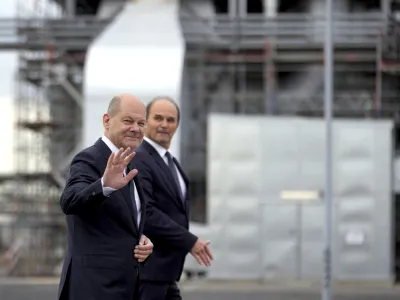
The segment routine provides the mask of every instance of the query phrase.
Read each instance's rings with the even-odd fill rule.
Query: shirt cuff
[[[103,178],[102,176],[101,181],[101,182],[103,193],[103,195],[107,197],[115,191],[116,191],[116,189],[109,187],[104,187]]]

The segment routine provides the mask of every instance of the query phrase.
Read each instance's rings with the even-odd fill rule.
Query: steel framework
[[[15,138],[15,175],[2,177],[3,182],[12,182],[2,196],[4,200],[1,204],[0,213],[11,216],[2,227],[2,234],[8,246],[0,250],[0,263],[2,254],[7,258],[2,270],[9,275],[51,275],[55,273],[57,265],[60,264],[65,246],[64,221],[61,217],[58,200],[69,162],[81,139],[82,76],[86,50],[92,39],[100,33],[110,20],[97,18],[93,16],[66,16],[61,7],[50,2],[37,0],[33,7],[27,8],[26,1],[19,2],[18,17],[11,19],[0,19],[0,50],[18,50],[18,66],[15,97],[16,115]]]
[[[184,112],[187,116],[188,130],[181,149],[183,163],[188,170],[194,187],[192,196],[199,207],[195,209],[194,220],[205,222],[206,176],[207,116],[210,112],[237,114],[295,115],[311,117],[323,117],[323,45],[325,29],[323,16],[310,16],[310,14],[281,14],[271,18],[261,15],[236,16],[220,15],[212,19],[207,19],[200,17],[190,10],[182,10],[181,15],[182,28],[187,43],[186,72],[189,79],[188,96],[192,101],[182,104]],[[393,118],[400,111],[398,76],[388,76],[389,65],[395,70],[399,69],[395,63],[388,64],[386,57],[393,52],[388,45],[399,42],[398,36],[395,32],[393,20],[380,11],[372,13],[337,13],[333,15],[333,37],[335,44],[334,58],[335,64],[335,96],[333,107],[335,117],[368,118]],[[293,84],[304,76],[308,76],[308,81],[300,88],[296,88]]]

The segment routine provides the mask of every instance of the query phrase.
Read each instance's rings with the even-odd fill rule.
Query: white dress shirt
[[[132,183],[134,187],[134,194],[136,203],[137,211],[137,220],[138,224],[137,224],[139,227],[141,215],[141,204],[140,199],[134,182],[132,179]],[[107,138],[107,137],[103,136],[102,137],[103,142],[107,145],[112,152],[117,153],[119,149]],[[103,180],[103,178],[101,178],[102,188],[103,186],[103,192],[104,196],[109,196],[113,191],[114,193],[115,189],[108,187],[104,187]],[[126,176],[126,170],[124,170],[124,176]]]
[[[169,151],[163,147],[152,140],[146,137],[144,137],[144,140],[154,147],[154,148],[161,157],[168,167],[168,159],[166,155],[166,153]],[[181,174],[175,163],[174,164],[177,171],[178,177],[178,178],[183,197],[187,196],[186,195],[186,185],[182,175]],[[172,154],[171,155],[173,158]]]

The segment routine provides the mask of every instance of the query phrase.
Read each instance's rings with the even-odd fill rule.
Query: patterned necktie
[[[176,166],[174,162],[171,154],[167,151],[166,154],[165,154],[168,160],[168,166],[171,172],[175,182],[179,191],[179,195],[180,195],[182,202],[184,199],[182,192],[182,191],[178,177],[178,171]]]

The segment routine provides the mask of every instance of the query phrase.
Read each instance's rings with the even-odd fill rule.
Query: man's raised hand
[[[107,164],[103,177],[103,186],[108,187],[115,189],[120,189],[130,182],[135,176],[139,172],[135,169],[131,170],[125,177],[124,175],[124,171],[129,162],[132,160],[136,153],[131,151],[131,147],[127,147],[124,151],[122,147],[116,154],[112,153],[109,158]]]

